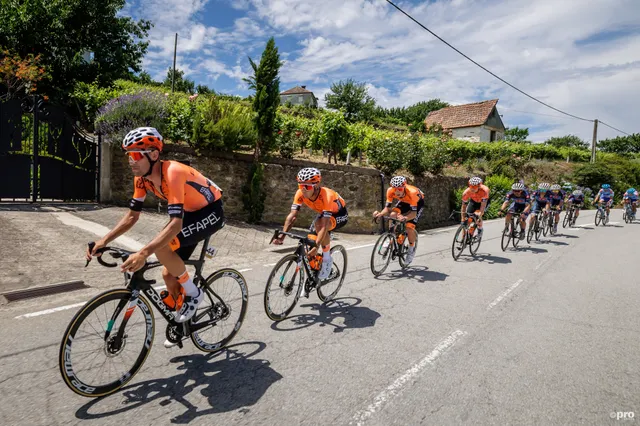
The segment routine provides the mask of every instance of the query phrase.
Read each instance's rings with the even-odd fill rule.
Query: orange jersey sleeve
[[[291,209],[294,210],[300,210],[301,207],[304,201],[304,198],[301,190],[299,189],[298,189],[294,196],[294,197]]]
[[[146,197],[147,191],[146,187],[145,186],[143,178],[139,177],[134,177],[134,188],[133,199],[139,201],[144,201]]]

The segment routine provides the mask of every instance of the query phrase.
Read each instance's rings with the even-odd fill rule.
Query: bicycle
[[[576,218],[575,217],[575,212],[577,208],[578,207],[572,204],[566,211],[563,219],[563,223],[562,224],[563,228],[566,228],[567,226],[572,227],[575,225]]]
[[[609,218],[602,204],[603,203],[598,203],[597,209],[595,217],[595,225],[598,226],[601,224],[604,226],[606,226],[609,220]]]
[[[394,223],[393,230],[390,230],[380,236],[373,248],[370,264],[371,270],[376,277],[382,274],[387,268],[391,261],[397,258],[402,269],[408,268],[409,264],[404,260],[407,254],[410,246],[406,226],[406,221],[401,221],[385,215],[383,219]],[[417,250],[418,244],[418,235],[416,231],[416,237],[414,250]],[[381,257],[382,261],[381,265],[376,267],[376,259]]]
[[[134,273],[125,272],[125,288],[108,290],[89,300],[74,316],[67,327],[62,340],[59,353],[59,366],[64,382],[76,394],[87,397],[99,397],[112,394],[129,382],[143,365],[153,345],[155,329],[155,319],[151,306],[155,307],[167,321],[166,339],[182,348],[182,340],[190,337],[194,345],[201,351],[212,353],[222,350],[237,334],[246,314],[248,302],[248,291],[245,279],[238,271],[225,268],[212,273],[205,279],[201,275],[210,238],[206,238],[200,256],[197,260],[188,260],[184,263],[195,267],[194,282],[205,293],[206,297],[192,318],[184,323],[177,323],[172,310],[162,301],[161,297],[152,286],[157,281],[144,278],[146,271],[162,266],[159,262],[146,262],[142,268]],[[98,262],[105,267],[116,267],[118,262],[108,263],[104,259],[107,253],[115,259],[126,261],[133,252],[114,247],[103,247],[99,252]],[[230,277],[231,289],[239,287],[239,294],[232,296],[225,284],[223,300],[218,289],[214,290],[212,285],[224,284]],[[90,359],[91,367],[101,353],[107,358],[97,368],[89,368],[86,373],[79,370]],[[83,347],[85,343],[97,343],[94,357]],[[207,332],[220,330],[221,336],[210,341]],[[140,348],[133,355],[125,357],[126,347]],[[120,359],[124,370],[112,365],[116,359]],[[132,337],[137,330],[136,325],[140,325],[140,338]],[[237,314],[238,318],[228,322],[232,314]],[[103,371],[104,365],[108,363],[108,371]],[[95,326],[89,321],[97,318]],[[130,368],[124,363],[134,363]],[[135,313],[141,314],[133,320]],[[90,243],[91,250],[94,243]]]
[[[625,203],[623,215],[623,220],[627,223],[632,223],[635,219],[635,214],[633,213],[633,209],[631,205],[631,203]]]
[[[511,242],[513,246],[516,249],[520,241],[521,232],[525,232],[520,229],[520,223],[517,224],[517,231],[516,229],[515,216],[518,215],[518,223],[522,214],[523,213],[517,213],[513,210],[510,210],[511,218],[510,222],[506,224],[502,234],[501,245],[502,250],[505,252]]]
[[[309,260],[308,252],[315,246],[317,242],[305,237],[276,229],[270,243],[282,235],[298,240],[298,245],[295,253],[283,257],[275,266],[270,274],[266,285],[264,297],[264,306],[266,314],[272,321],[281,321],[287,318],[296,305],[304,287],[305,297],[309,298],[309,293],[315,289],[318,297],[323,302],[328,302],[335,298],[345,279],[347,268],[347,256],[346,249],[340,245],[333,246],[330,251],[333,262],[332,269],[327,279],[321,281],[318,277],[323,255],[319,254]],[[286,298],[292,298],[289,300],[285,299],[284,309],[280,313],[276,312],[272,306],[272,292],[278,292],[282,290]],[[335,289],[329,291],[327,286],[332,283],[336,283]],[[337,262],[336,257],[342,255],[343,262]],[[276,274],[284,265],[284,272],[278,275]],[[292,272],[291,277],[285,280],[288,272]]]
[[[554,236],[556,235],[555,224],[555,213],[559,211],[559,207],[551,207],[551,211],[549,212],[546,225],[549,235]],[[546,237],[546,232],[545,235]]]
[[[547,213],[541,209],[538,209],[535,213],[532,219],[532,223],[529,225],[526,239],[529,244],[535,235],[535,241],[539,241],[540,235],[544,233],[544,221],[546,218]]]
[[[477,223],[478,219],[477,213],[468,214],[465,222],[460,225],[455,234],[452,246],[452,255],[454,260],[458,260],[467,245],[471,255],[475,256],[479,248],[483,236],[478,232],[478,227]]]

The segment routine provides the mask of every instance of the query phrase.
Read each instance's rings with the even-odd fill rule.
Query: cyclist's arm
[[[462,199],[461,214],[461,221],[463,222],[465,221],[466,213],[466,209],[468,204],[468,200],[465,200],[464,196]]]
[[[299,210],[294,210],[292,209],[287,217],[283,226],[283,232],[288,232],[291,228],[297,217]]]
[[[388,216],[391,211],[391,209],[390,207],[386,207],[376,215],[377,217]]]

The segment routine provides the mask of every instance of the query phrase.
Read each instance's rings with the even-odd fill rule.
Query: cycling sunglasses
[[[309,191],[315,189],[315,187],[318,185],[316,184],[298,184],[298,187],[301,189],[307,190]]]
[[[128,156],[133,162],[137,162],[144,158],[144,154],[152,152],[151,150],[145,150],[141,151],[125,151]]]

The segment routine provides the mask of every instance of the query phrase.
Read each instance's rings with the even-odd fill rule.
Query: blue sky
[[[368,83],[370,93],[383,107],[407,106],[419,101],[437,98],[456,104],[499,98],[498,108],[507,126],[529,127],[534,141],[571,133],[590,141],[593,124],[564,117],[518,93],[470,63],[381,0],[131,0],[126,5],[123,14],[151,20],[155,25],[150,35],[150,48],[143,65],[156,79],[162,79],[172,63],[174,35],[178,31],[178,67],[199,84],[204,84],[221,92],[245,95],[249,93],[242,79],[250,72],[248,56],[258,61],[268,37],[274,36],[284,63],[281,73],[281,90],[304,84],[322,100],[333,82],[348,78]],[[591,0],[587,6],[583,0],[512,0],[503,2],[492,0],[397,0],[399,5],[421,22],[471,57],[508,81],[547,103],[578,116],[602,120],[629,133],[640,132],[637,113],[640,88],[640,3],[636,0]],[[600,126],[599,138],[617,136],[617,132]]]

